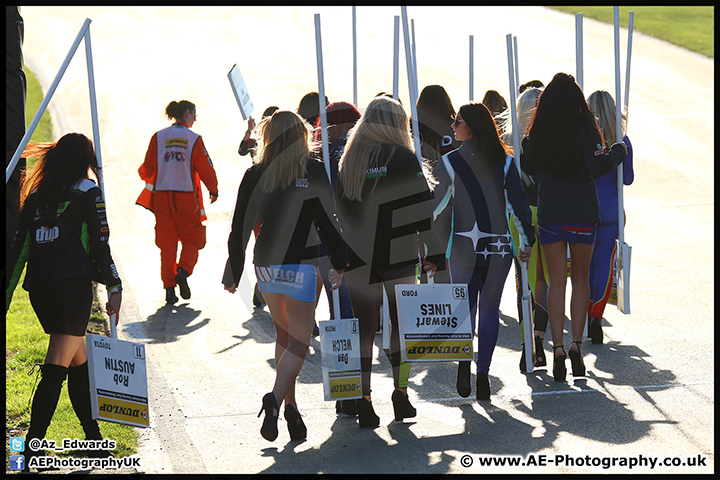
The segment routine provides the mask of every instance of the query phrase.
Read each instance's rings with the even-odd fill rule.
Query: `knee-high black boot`
[[[102,440],[102,436],[97,421],[92,418],[91,404],[89,386],[88,368],[87,361],[81,365],[68,368],[68,387],[69,397],[75,413],[78,418],[85,433],[86,439],[91,440]]]
[[[29,469],[31,458],[45,455],[43,450],[35,451],[31,451],[30,446],[31,440],[44,438],[57,406],[63,383],[68,373],[68,368],[57,365],[49,364],[45,364],[41,366],[41,379],[36,390],[32,401],[30,426],[26,436],[25,454],[25,471]]]
[[[86,440],[102,440],[103,438],[99,428],[98,422],[92,418],[88,368],[87,361],[81,365],[69,368],[68,373],[68,388],[70,400],[75,413],[79,420],[84,431]],[[83,450],[81,453],[93,458],[104,458],[113,455],[109,450]]]

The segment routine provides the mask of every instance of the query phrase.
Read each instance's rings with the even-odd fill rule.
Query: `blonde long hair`
[[[392,144],[404,147],[414,152],[414,146],[411,139],[407,114],[399,102],[389,97],[381,96],[373,99],[368,105],[365,111],[354,127],[349,131],[347,143],[339,163],[339,179],[344,196],[352,200],[362,201],[361,195],[366,176],[367,170],[372,167],[379,166],[379,146],[383,144]]]
[[[289,187],[296,180],[303,177],[306,173],[306,166],[309,158],[315,147],[311,133],[313,128],[296,113],[286,110],[279,110],[261,120],[257,127],[260,136],[260,140],[255,158],[255,164],[267,164],[261,183],[263,190],[269,193]]]
[[[523,137],[527,135],[529,126],[538,103],[538,100],[542,92],[542,88],[529,87],[521,94],[517,100],[517,118],[519,138],[521,142]],[[498,114],[495,118],[502,132],[502,139],[506,145],[512,146],[513,140],[511,109],[508,108],[500,114]]]
[[[597,120],[598,125],[603,135],[605,141],[604,150],[609,152],[610,146],[617,142],[616,123],[616,105],[610,93],[603,90],[599,90],[592,93],[587,100],[590,108]],[[621,113],[621,123],[622,135],[625,135],[627,124],[627,117],[626,113]]]

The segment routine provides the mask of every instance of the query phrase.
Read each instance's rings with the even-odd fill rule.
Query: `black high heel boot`
[[[589,325],[588,332],[593,344],[603,344],[604,337],[602,327],[602,319],[596,316],[589,319]]]
[[[395,389],[391,397],[395,416],[395,421],[401,421],[405,418],[411,418],[416,416],[416,409],[411,404],[407,395],[397,389]]]
[[[563,345],[552,346],[554,355],[555,349],[562,349],[562,355],[558,356],[552,355],[554,356],[553,373],[555,381],[565,381],[567,373],[565,363],[566,358],[566,354],[564,350]]]
[[[32,402],[30,426],[26,435],[26,441],[24,454],[25,458],[24,472],[28,472],[32,458],[46,455],[44,450],[33,451],[30,447],[31,439],[42,439],[44,438],[57,406],[63,383],[68,373],[68,368],[52,364],[45,364],[40,366],[41,374],[41,379],[34,394]]]
[[[264,409],[265,412],[265,417],[260,432],[263,437],[264,438],[269,441],[274,441],[278,435],[278,430],[277,425],[279,413],[279,409],[276,398],[272,392],[268,392],[262,399],[263,404],[257,418],[259,418]]]
[[[102,440],[103,438],[99,428],[98,422],[92,418],[88,370],[87,361],[80,366],[69,367],[67,378],[69,398],[74,411],[79,420],[84,431],[86,440]],[[112,452],[105,450],[85,450],[80,452],[91,458],[105,458],[113,456]]]
[[[488,373],[484,372],[478,371],[476,375],[476,396],[477,400],[490,400],[491,392],[489,382]]]
[[[458,364],[457,376],[456,385],[457,391],[460,396],[466,398],[471,394],[471,386],[470,382],[471,370],[471,361],[460,361]]]
[[[287,422],[290,439],[294,441],[302,440],[306,439],[307,433],[307,429],[297,409],[292,405],[286,405],[284,416]]]
[[[543,338],[539,336],[534,337],[535,342],[536,360],[534,364],[535,367],[546,366],[547,363],[544,351],[543,342]]]
[[[578,346],[578,351],[569,350],[569,355],[571,362],[572,369],[572,373],[574,377],[585,376],[586,371],[581,352],[581,347],[582,341],[573,341],[570,343],[574,343]]]
[[[380,419],[375,413],[373,408],[372,403],[363,397],[357,400],[357,405],[359,425],[360,428],[375,428],[379,426]]]

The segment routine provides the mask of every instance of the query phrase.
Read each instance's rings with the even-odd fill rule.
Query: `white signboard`
[[[321,351],[321,361],[325,401],[357,399],[361,398],[361,362],[358,319],[339,319],[339,320],[318,321],[320,335]],[[335,312],[339,312],[339,308],[336,308]]]
[[[465,361],[473,359],[473,334],[470,316],[468,290],[466,284],[409,284],[395,286],[401,348],[403,361]]]
[[[244,81],[237,64],[235,64],[228,74],[228,78],[235,97],[244,120],[247,120],[251,115],[254,108],[252,103]]]
[[[87,334],[86,338],[92,413],[93,419],[101,420],[141,427],[149,427],[149,418],[146,367],[145,345],[92,334]]]

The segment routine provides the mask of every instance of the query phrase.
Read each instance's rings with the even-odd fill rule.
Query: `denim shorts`
[[[559,224],[554,225],[538,225],[540,244],[547,244],[559,241],[564,241],[570,243],[594,244],[596,238],[597,224]]]
[[[317,271],[315,265],[299,264],[293,265],[254,266],[259,290],[263,293],[277,293],[285,295],[297,300],[309,302],[316,302],[316,291],[317,282],[316,275]]]

